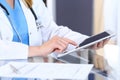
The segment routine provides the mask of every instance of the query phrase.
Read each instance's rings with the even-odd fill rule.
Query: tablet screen
[[[90,43],[96,41],[105,37],[109,36],[110,34],[106,32],[102,32],[104,33],[98,34],[96,35],[86,39],[87,40],[85,40],[79,45],[80,47]]]

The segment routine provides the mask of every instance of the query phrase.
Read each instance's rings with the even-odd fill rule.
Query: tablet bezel
[[[116,35],[111,31],[110,30],[107,30],[96,35],[93,35],[93,36],[89,37],[90,39],[91,37],[99,35],[100,34],[105,32],[107,32],[109,35],[87,44],[83,46],[78,47],[69,51],[65,51],[65,52],[63,52],[63,54],[59,54],[59,55],[57,55],[57,57],[60,57],[68,54],[75,51],[81,50],[81,49],[88,48],[89,46],[91,46],[103,40],[110,38]],[[87,39],[89,39],[87,38]],[[85,39],[86,40],[86,39]]]

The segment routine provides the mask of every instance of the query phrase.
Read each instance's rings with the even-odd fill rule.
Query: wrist
[[[40,53],[40,46],[29,46],[28,52],[29,50],[28,57],[41,56],[42,56]]]

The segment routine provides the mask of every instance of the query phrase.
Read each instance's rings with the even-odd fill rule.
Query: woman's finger
[[[63,38],[64,40],[70,44],[73,44],[71,45],[77,46],[77,43],[72,40],[65,38]]]

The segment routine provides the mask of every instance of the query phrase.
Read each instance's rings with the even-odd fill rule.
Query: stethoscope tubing
[[[38,19],[37,16],[34,11],[32,7],[29,7],[31,12],[32,12],[33,15],[36,21]],[[0,7],[5,11],[8,16],[9,14],[9,13],[7,9],[0,3]],[[29,5],[28,4],[28,6],[29,6]]]
[[[34,11],[33,8],[28,5],[28,6],[34,17],[36,22],[37,29],[38,31],[41,25],[39,24],[37,16]],[[0,7],[4,10],[7,15],[7,16],[9,20],[9,15],[10,15],[7,9],[0,3]],[[13,27],[13,28],[17,34],[19,39],[20,39],[21,44],[22,42],[22,40],[18,32],[17,33],[17,29],[13,26],[14,25],[10,22]],[[2,38],[1,33],[0,34],[0,38]],[[38,25],[39,25],[39,26],[38,27]]]

